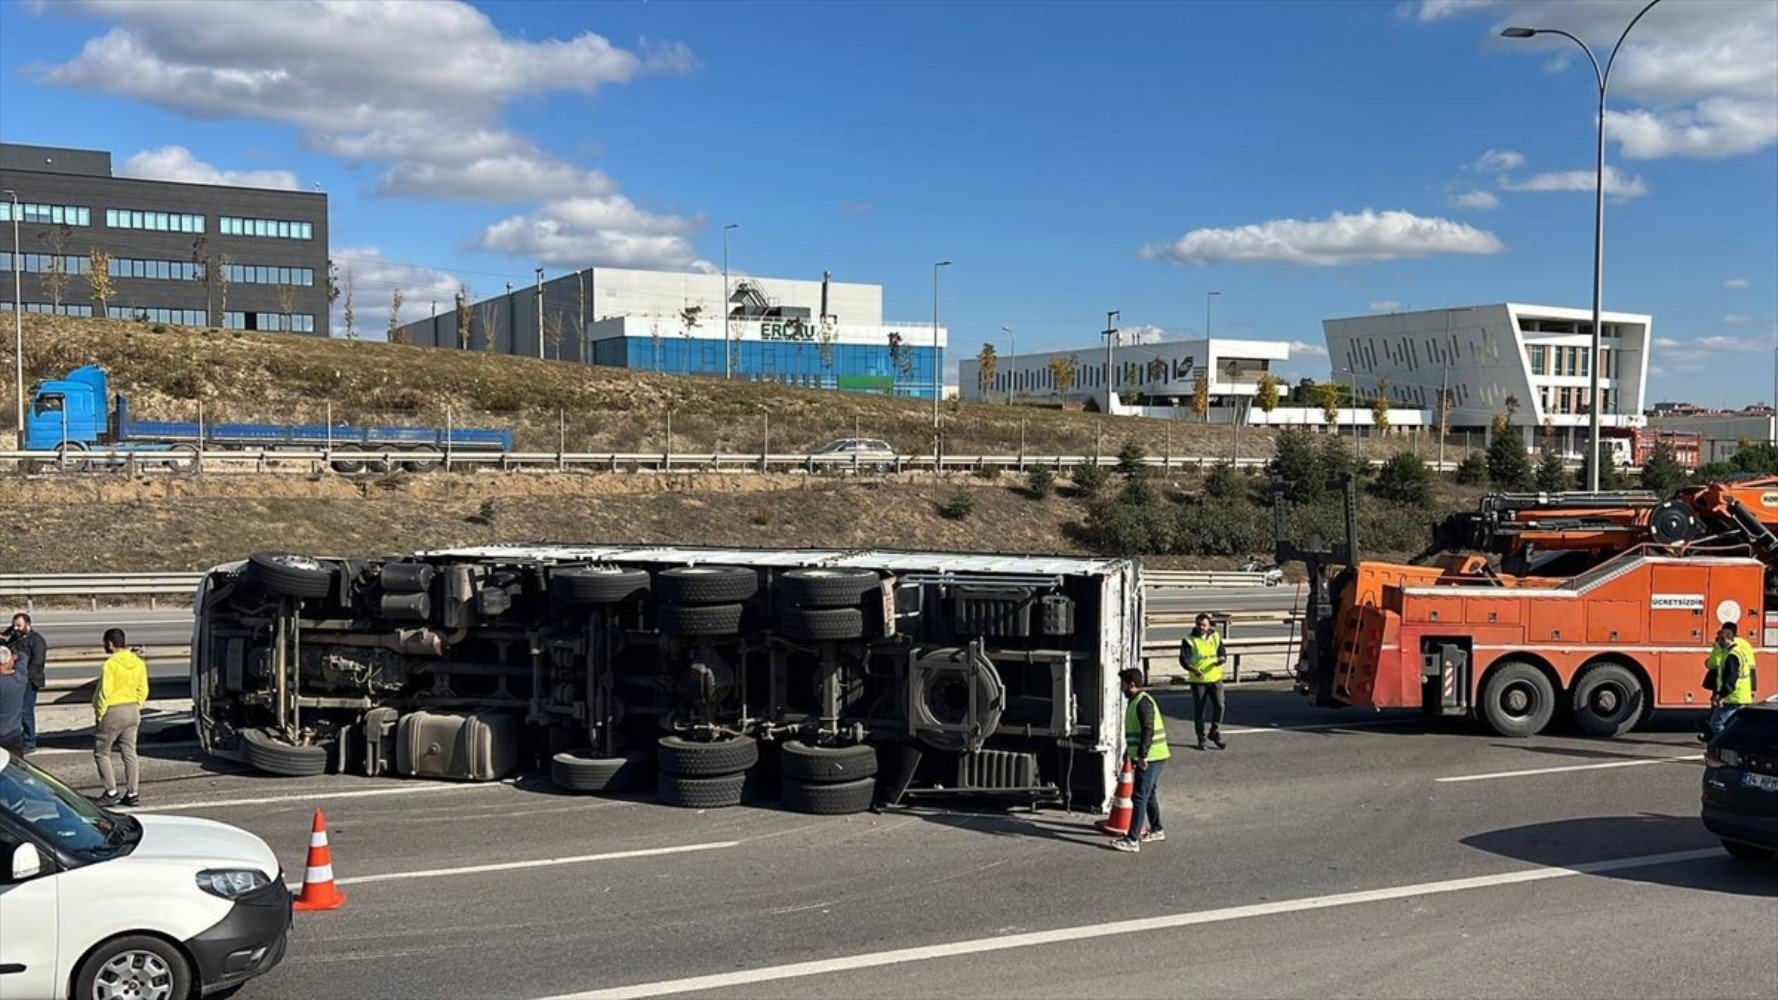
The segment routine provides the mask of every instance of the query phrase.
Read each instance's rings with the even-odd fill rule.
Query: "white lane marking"
[[[634,850],[437,869],[386,873],[337,879],[336,884],[341,886],[400,880],[447,877],[494,872],[650,857],[716,850],[738,846],[741,841],[724,841]],[[293,884],[291,888],[295,890],[301,887]]]
[[[1247,727],[1226,728],[1222,731],[1225,736],[1240,735],[1253,735],[1269,733],[1289,732],[1332,731],[1406,724],[1423,720],[1411,718],[1291,726]],[[1196,745],[1193,741],[1169,741],[1169,747],[1191,747]]]
[[[1491,875],[1199,911],[924,946],[602,989],[553,997],[548,1000],[614,1000],[706,991],[894,965],[1224,922],[1250,918],[1373,903],[1697,860],[1722,855],[1713,848],[1580,864],[1569,867],[1543,867]]]
[[[138,754],[146,756],[153,750],[189,749],[200,746],[199,741],[154,742],[141,742],[138,747]],[[88,756],[92,754],[91,748],[71,748],[53,747],[34,750],[28,757],[33,760],[45,756],[54,756],[76,754]]]
[[[213,800],[166,804],[155,803],[141,808],[142,812],[153,813],[242,806],[415,794],[481,790],[492,788],[510,787],[514,782],[510,781],[470,784],[428,783],[352,791],[332,792],[317,791],[279,796]]]
[[[1437,783],[1455,783],[1584,771],[1610,769],[1702,760],[1703,754],[1643,758],[1591,764],[1564,766],[1435,778]]]

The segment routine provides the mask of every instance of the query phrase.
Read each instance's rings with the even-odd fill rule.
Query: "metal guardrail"
[[[1259,571],[1219,570],[1198,571],[1192,570],[1143,570],[1142,577],[1144,587],[1150,589],[1163,589],[1205,587],[1267,587],[1267,574]]]
[[[148,596],[153,607],[156,597],[168,595],[188,596],[194,593],[204,574],[196,572],[183,573],[46,574],[0,574],[0,597],[23,597],[27,608],[34,608],[35,599],[46,597],[90,597],[96,602],[98,597],[121,596]]]

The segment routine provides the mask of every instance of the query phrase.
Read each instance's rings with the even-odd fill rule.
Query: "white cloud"
[[[1502,178],[1500,186],[1503,190],[1517,192],[1542,192],[1595,191],[1596,170],[1584,169],[1541,173],[1519,181]],[[1619,199],[1630,199],[1648,194],[1648,187],[1640,177],[1624,174],[1608,164],[1605,171],[1604,182],[1606,196]]]
[[[1770,351],[1773,346],[1769,339],[1761,338],[1721,335],[1712,335],[1688,340],[1676,346],[1697,350],[1727,353],[1751,353]]]
[[[1751,283],[1748,279],[1736,277],[1727,279],[1721,282],[1721,287],[1727,290],[1745,290],[1751,287]]]
[[[1119,328],[1117,337],[1119,345],[1130,346],[1158,343],[1165,339],[1165,330],[1161,327],[1149,324],[1138,324]]]
[[[621,195],[564,199],[546,204],[533,213],[510,217],[488,226],[477,244],[482,249],[518,255],[547,264],[578,267],[600,262],[619,266],[710,269],[708,264],[699,260],[687,237],[702,225],[702,219],[649,213]]]
[[[1324,220],[1280,219],[1237,227],[1194,229],[1170,244],[1149,244],[1139,252],[1144,259],[1200,264],[1219,262],[1282,262],[1316,266],[1327,266],[1449,254],[1494,254],[1505,248],[1492,233],[1450,220],[1422,217],[1400,210],[1378,212],[1368,208],[1356,213],[1336,213]]]
[[[1289,341],[1288,348],[1293,358],[1298,356],[1311,357],[1328,357],[1328,351],[1324,345],[1297,340]]]
[[[1754,316],[1743,314],[1726,314],[1721,317],[1721,322],[1726,325],[1736,326],[1741,325],[1748,325],[1759,322],[1759,318]]]
[[[284,170],[226,170],[200,160],[185,147],[176,144],[134,153],[126,160],[119,171],[123,177],[202,184],[292,190],[300,189],[298,178],[293,172]]]
[[[1501,150],[1489,149],[1476,159],[1465,165],[1465,169],[1487,173],[1501,173],[1521,169],[1528,161],[1524,155],[1514,150]]]
[[[1402,303],[1397,300],[1380,300],[1368,302],[1367,307],[1368,311],[1375,313],[1389,313],[1402,311]]]
[[[353,290],[354,326],[360,339],[384,339],[394,291],[400,289],[404,299],[398,319],[404,324],[429,315],[436,300],[441,311],[454,307],[454,297],[460,285],[459,280],[447,272],[438,269],[388,260],[378,247],[347,247],[334,249],[332,257],[339,270],[342,297],[333,304],[332,330],[337,338],[346,336],[343,290],[349,275]]]
[[[1500,202],[1499,198],[1491,192],[1479,189],[1473,189],[1465,192],[1449,196],[1447,200],[1453,207],[1479,211],[1493,210],[1499,206]]]
[[[1645,109],[1606,112],[1607,136],[1619,143],[1625,156],[1636,160],[1677,156],[1715,158],[1757,151],[1778,142],[1778,104],[1726,97],[1704,99],[1693,108],[1653,111]]]

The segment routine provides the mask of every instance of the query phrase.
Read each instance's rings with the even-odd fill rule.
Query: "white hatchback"
[[[199,818],[119,813],[102,809],[46,773],[0,749],[0,935],[0,997],[93,1000],[184,1000],[233,987],[274,967],[284,956],[291,917],[291,898],[275,855],[263,840],[238,828]]]

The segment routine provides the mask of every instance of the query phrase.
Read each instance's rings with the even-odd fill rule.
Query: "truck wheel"
[[[1507,661],[1493,669],[1483,689],[1481,710],[1484,720],[1501,736],[1512,738],[1526,738],[1541,732],[1549,723],[1555,707],[1555,692],[1548,678],[1533,665],[1519,661]]]
[[[194,994],[190,966],[180,950],[161,938],[145,935],[127,935],[103,942],[81,962],[75,977],[73,996],[85,1000],[109,1000],[128,997],[149,1000],[180,1000]]]
[[[330,463],[330,468],[337,474],[350,476],[363,474],[366,470],[366,465],[363,461],[355,460],[335,460]]]
[[[179,475],[192,475],[201,471],[200,455],[196,445],[175,445],[166,452],[165,465],[172,472]]]
[[[628,569],[612,566],[566,567],[556,571],[549,578],[550,594],[561,602],[572,605],[588,606],[620,603],[648,592],[650,580],[646,571]]]
[[[1642,717],[1646,695],[1642,685],[1631,671],[1618,664],[1604,663],[1586,669],[1575,684],[1572,693],[1572,705],[1576,726],[1584,735],[1601,738],[1617,737],[1631,730]]]
[[[82,443],[69,441],[56,447],[56,460],[59,470],[71,472],[86,472],[91,470],[93,461],[85,455],[87,449]]]
[[[663,604],[656,609],[655,621],[659,630],[666,635],[686,637],[725,637],[737,635],[742,630],[743,604],[723,604],[706,606]]]
[[[868,745],[855,745],[839,747],[827,747],[812,745],[799,741],[788,741],[781,746],[781,770],[786,782],[792,781],[815,784],[826,784],[846,782],[872,777],[877,773],[878,764],[876,750]]]
[[[332,591],[336,571],[328,565],[310,557],[286,553],[268,552],[255,552],[249,558],[249,575],[260,587],[275,595],[297,597],[327,597]]]
[[[782,631],[791,637],[812,640],[847,640],[861,638],[865,632],[862,612],[856,608],[812,608],[786,607],[780,610],[779,620]]]
[[[1763,848],[1747,843],[1722,838],[1721,842],[1725,851],[1737,860],[1754,863],[1771,862],[1778,853],[1771,849]]]
[[[655,589],[661,600],[668,603],[690,605],[729,604],[746,601],[758,591],[758,577],[754,570],[743,567],[715,566],[682,566],[661,570],[655,576]]]
[[[630,791],[641,787],[647,771],[646,757],[638,752],[614,758],[590,756],[590,749],[556,753],[552,758],[551,779],[554,784],[568,790],[590,792],[607,792]]]
[[[418,475],[429,474],[442,468],[442,458],[404,458],[399,463],[399,467],[408,473]],[[430,445],[423,445],[401,449],[410,452],[430,452],[435,449]]]
[[[716,808],[740,805],[752,796],[754,783],[747,772],[711,777],[693,777],[661,772],[657,780],[657,796],[663,804],[688,808]]]
[[[836,783],[810,783],[786,778],[782,783],[781,805],[791,811],[821,815],[841,815],[867,811],[875,800],[876,780],[872,777]]]
[[[746,771],[754,767],[759,759],[758,742],[750,736],[711,741],[697,741],[678,736],[666,736],[660,738],[657,744],[656,764],[661,773],[692,777],[724,776]]]
[[[812,608],[849,608],[858,606],[866,595],[877,592],[880,586],[880,578],[874,570],[837,567],[812,567],[787,571],[777,578],[775,589],[779,597],[791,604]]]
[[[242,745],[247,762],[257,770],[274,775],[290,777],[305,777],[322,775],[326,772],[329,754],[326,746],[299,746],[291,744],[262,729],[250,729],[241,732]]]

